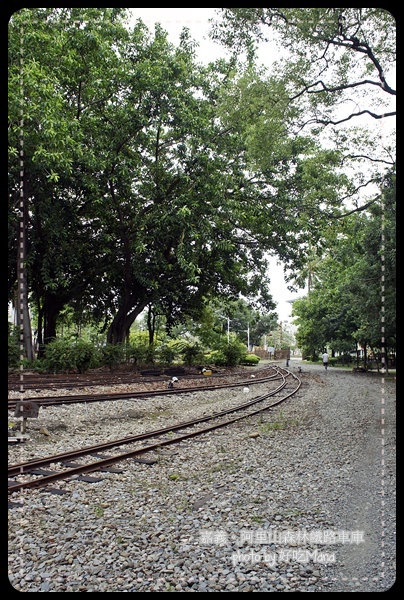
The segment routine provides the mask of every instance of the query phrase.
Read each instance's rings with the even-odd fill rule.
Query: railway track
[[[231,382],[225,381],[222,376],[222,383],[210,384],[206,377],[201,376],[199,383],[203,382],[203,385],[198,388],[194,386],[190,387],[175,387],[175,389],[153,389],[138,391],[126,391],[102,394],[80,394],[56,396],[43,396],[29,397],[29,402],[33,402],[40,407],[63,405],[78,403],[90,403],[102,401],[112,401],[121,399],[138,398],[145,398],[160,395],[181,394],[193,392],[198,389],[202,389],[207,391],[229,387],[234,387],[269,382],[280,375],[272,371],[270,375],[259,378],[251,379],[247,380],[243,379],[238,382]],[[8,399],[8,410],[11,411],[15,410],[19,399]]]
[[[210,415],[156,430],[56,455],[11,465],[8,469],[8,491],[11,495],[19,491],[35,488],[43,488],[47,491],[58,494],[66,493],[64,489],[48,487],[58,481],[73,479],[92,481],[101,480],[93,477],[88,477],[87,473],[122,472],[123,468],[112,467],[128,459],[133,459],[143,462],[155,462],[140,457],[158,451],[163,447],[180,443],[187,439],[202,435],[271,409],[296,394],[302,385],[301,379],[287,369],[275,367],[272,382],[275,386],[266,393],[255,397],[247,402]]]
[[[89,375],[85,374],[71,374],[67,375],[59,374],[46,374],[24,373],[22,381],[21,375],[11,374],[8,377],[8,391],[20,391],[21,384],[25,390],[56,389],[70,389],[80,387],[86,387],[112,385],[127,384],[137,384],[154,383],[160,380],[167,381],[174,375],[183,379],[187,379],[191,380],[204,378],[204,376],[197,372],[186,372],[184,369],[155,370],[155,374],[151,374],[152,370],[144,371],[144,375],[139,372],[98,373]],[[212,377],[222,377],[224,373],[212,373]]]

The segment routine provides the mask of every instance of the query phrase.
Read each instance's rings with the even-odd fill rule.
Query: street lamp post
[[[228,345],[230,342],[230,318],[225,316],[221,314],[218,314],[219,319],[220,318],[227,319],[227,337]],[[223,330],[223,323],[222,325],[222,332]]]

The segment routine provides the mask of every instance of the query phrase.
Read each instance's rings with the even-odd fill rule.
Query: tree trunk
[[[125,308],[120,308],[114,317],[112,322],[108,329],[107,336],[107,343],[113,344],[124,343],[129,339],[130,328],[138,316],[149,302],[145,301],[140,303],[137,307],[132,309],[130,312]]]
[[[153,312],[151,307],[149,305],[149,308],[147,318],[147,323],[149,339],[149,346],[152,346],[154,341],[155,327],[155,316]]]
[[[33,361],[35,357],[33,346],[31,323],[29,309],[27,300],[26,285],[24,293],[18,293],[17,298],[16,310],[17,320],[16,318],[17,326],[22,334],[22,342],[25,356],[28,360]]]
[[[43,341],[43,319],[44,311],[39,301],[37,303],[37,315],[38,313],[37,322],[37,346],[38,358],[42,358],[44,354]]]
[[[20,196],[20,205],[19,242],[17,245],[17,266],[18,284],[16,302],[17,316],[16,321],[17,325],[20,330],[20,338],[23,348],[23,352],[26,358],[31,361],[35,359],[33,344],[30,316],[28,302],[28,287],[26,263],[27,231],[28,215],[27,204],[24,200],[24,195]]]
[[[126,339],[125,314],[123,314],[123,310],[120,309],[114,318],[111,324],[108,329],[107,336],[107,343],[111,344],[115,344],[122,343]]]
[[[50,293],[46,293],[43,307],[44,313],[44,337],[43,341],[45,345],[49,343],[57,337],[57,320],[59,315],[61,311],[65,305],[65,301],[61,299],[57,296]]]

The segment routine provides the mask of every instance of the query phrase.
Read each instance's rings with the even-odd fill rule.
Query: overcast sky
[[[198,58],[203,62],[208,62],[227,55],[223,47],[207,38],[210,27],[209,19],[217,17],[216,8],[131,8],[134,23],[139,17],[153,32],[155,23],[159,22],[169,36],[169,41],[178,46],[180,33],[184,27],[189,28],[192,38],[199,43]],[[282,266],[278,265],[275,259],[271,259],[270,277],[271,283],[271,292],[276,303],[279,320],[291,322],[291,300],[304,295],[304,290],[297,294],[289,291],[284,279]],[[261,55],[260,59],[265,62],[265,55]]]
[[[154,29],[154,23],[159,22],[168,33],[170,41],[177,45],[179,42],[179,34],[185,26],[190,29],[192,38],[200,43],[200,50],[199,55],[200,59],[207,62],[216,58],[219,54],[225,55],[224,51],[219,45],[208,40],[207,34],[210,27],[208,20],[215,17],[215,11],[218,9],[210,8],[131,8],[130,11],[132,13],[134,21],[139,18],[152,30]]]

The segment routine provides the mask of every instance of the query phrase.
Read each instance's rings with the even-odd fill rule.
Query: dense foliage
[[[370,136],[339,129],[333,113],[351,89],[370,87],[394,97],[381,65],[394,66],[394,45],[387,33],[392,21],[381,9],[341,9],[344,19],[332,9],[224,9],[223,31],[214,35],[226,43],[252,44],[261,26],[274,28],[286,47],[296,52],[270,74],[250,59],[241,64],[236,57],[204,65],[197,62],[194,43],[185,29],[176,48],[160,25],[151,33],[140,20],[130,28],[124,8],[35,8],[16,11],[9,24],[9,125],[8,296],[13,301],[17,295],[21,189],[24,201],[24,270],[40,348],[56,340],[67,311],[78,324],[96,323],[105,334],[104,359],[114,365],[123,343],[129,341],[131,328],[141,314],[147,313],[149,355],[153,358],[157,322],[161,318],[168,333],[185,324],[199,342],[212,346],[222,334],[214,306],[221,306],[222,326],[229,319],[244,344],[256,345],[277,321],[270,289],[269,255],[282,259],[298,285],[305,270],[320,262],[326,274],[330,247],[356,258],[361,254],[350,248],[365,227],[374,237],[369,260],[363,256],[352,266],[352,281],[359,282],[378,255],[381,198],[385,198],[385,211],[393,208],[394,153],[388,142],[376,145]],[[378,311],[376,278],[372,276],[373,313],[367,305],[365,322],[365,302],[353,302],[353,296],[365,296],[369,288],[351,289],[344,314],[351,315],[331,331],[316,330],[319,345],[352,336],[375,346]],[[310,331],[311,315],[300,308],[300,332]],[[326,308],[334,306],[323,274],[321,294]],[[321,85],[318,81],[320,65],[335,78]],[[191,361],[201,349],[184,348],[185,360]],[[393,336],[395,321],[389,307],[389,339]],[[165,344],[165,362],[172,361],[174,349]],[[310,292],[310,307],[321,290],[319,285]],[[361,193],[371,182],[376,190],[364,198]],[[394,258],[394,236],[390,236],[389,260]],[[83,368],[90,363],[82,346]],[[394,296],[393,279],[389,279],[389,297]],[[363,67],[360,81],[350,80]],[[363,75],[378,76],[371,84]],[[232,350],[229,338],[222,352]],[[386,185],[386,168],[392,175]]]
[[[333,352],[348,353],[360,347],[376,356],[396,350],[395,284],[395,131],[394,127],[395,107],[396,26],[394,16],[382,8],[217,8],[218,17],[213,24],[212,37],[236,53],[245,52],[251,65],[264,47],[270,53],[276,43],[278,51],[269,75],[261,68],[258,86],[248,86],[244,101],[253,92],[253,103],[261,107],[256,127],[251,120],[252,147],[257,160],[263,164],[275,144],[264,130],[268,111],[273,113],[283,106],[284,123],[291,130],[317,136],[328,148],[339,149],[335,159],[351,180],[331,213],[323,204],[324,193],[317,185],[318,163],[313,163],[302,177],[306,194],[301,197],[306,208],[308,198],[313,198],[311,215],[315,214],[316,202],[324,216],[321,235],[303,238],[305,264],[297,270],[291,268],[288,273],[291,289],[305,288],[307,296],[295,302],[293,311],[298,328],[297,341],[304,354],[315,358],[327,344]],[[296,235],[301,236],[305,228],[299,227]],[[313,229],[320,223],[312,220]],[[288,177],[283,179],[289,189]]]
[[[316,279],[308,295],[294,303],[292,311],[298,326],[297,341],[304,355],[314,357],[319,355],[325,346],[340,354],[353,352],[358,347],[370,352],[380,364],[382,353],[387,365],[387,356],[396,352],[396,263],[395,178],[390,177],[385,180],[382,205],[373,205],[369,215],[352,215],[344,221],[344,228],[336,236],[316,268]]]

